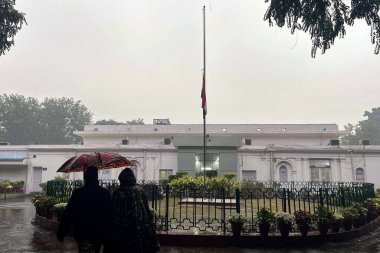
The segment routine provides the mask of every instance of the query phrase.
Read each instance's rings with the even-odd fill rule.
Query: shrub
[[[339,212],[334,212],[332,215],[332,221],[334,222],[338,221],[342,221],[344,218],[344,216]]]
[[[277,223],[281,223],[292,224],[292,223],[294,219],[294,215],[284,212],[283,212],[280,211],[275,214],[275,217],[277,221]]]
[[[229,215],[227,219],[228,222],[233,223],[237,223],[242,224],[248,221],[247,217],[246,217],[243,215],[239,213],[234,213],[230,215]]]
[[[259,210],[257,214],[257,219],[259,223],[273,223],[275,220],[275,218],[274,214],[271,209],[267,208],[264,207]]]
[[[353,209],[356,210],[357,214],[358,212],[359,217],[365,217],[367,215],[368,209],[364,207],[359,203],[354,203],[352,206]]]
[[[342,215],[344,220],[354,219],[359,217],[359,213],[358,212],[355,208],[351,207],[345,207],[347,208],[342,208],[340,211],[340,212]]]
[[[227,180],[232,180],[235,176],[236,178],[236,173],[224,173],[223,177],[227,178]]]
[[[318,206],[318,207],[315,213],[313,218],[318,222],[316,223],[323,224],[330,224],[333,218],[332,219],[333,215],[332,212],[329,211],[328,208],[322,206]]]
[[[58,204],[54,204],[51,209],[52,211],[59,212],[64,212],[62,211],[66,208],[67,204],[68,203],[56,203]]]
[[[65,181],[66,179],[66,178],[58,175],[57,176],[56,175],[52,181]]]
[[[181,178],[182,177],[188,175],[188,173],[184,171],[179,171],[174,175],[170,175],[168,179],[169,181],[170,182],[175,179]]]
[[[312,221],[312,216],[309,212],[301,210],[297,210],[299,211],[295,211],[294,215],[295,217],[296,224],[300,226],[303,225],[310,225]]]
[[[42,192],[47,193],[47,182],[43,183],[40,183],[39,186],[41,187],[42,191]]]

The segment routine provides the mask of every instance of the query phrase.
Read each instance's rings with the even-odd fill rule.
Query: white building
[[[360,181],[373,182],[380,188],[380,175],[378,168],[380,161],[380,146],[365,145],[343,146],[330,141],[339,139],[344,132],[339,131],[337,124],[209,124],[207,128],[207,147],[206,170],[216,170],[220,176],[227,172],[236,172],[239,179],[267,180],[318,181]],[[66,160],[75,155],[97,151],[117,152],[135,162],[136,166],[134,170],[138,180],[156,180],[163,179],[179,171],[185,171],[192,175],[200,173],[203,169],[203,124],[155,124],[151,125],[115,125],[111,126],[97,125],[91,125],[85,126],[84,130],[74,133],[83,138],[83,144],[73,145],[56,145],[0,146],[0,180],[26,180],[26,192],[40,191],[39,184],[53,178],[57,175],[56,171]],[[116,179],[122,168],[100,171],[100,178]],[[69,178],[74,179],[82,178],[81,173],[70,173]]]

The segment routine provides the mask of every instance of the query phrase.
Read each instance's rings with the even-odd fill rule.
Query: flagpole
[[[206,32],[205,21],[206,23],[205,16],[205,6],[203,6],[203,90],[204,88],[205,90],[206,72]],[[204,107],[202,108],[203,114],[203,157],[204,177],[204,185],[206,185],[206,114],[207,114]],[[204,95],[206,95],[206,91],[204,90]]]

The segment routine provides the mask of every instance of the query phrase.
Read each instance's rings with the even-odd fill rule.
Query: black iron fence
[[[269,182],[243,181],[240,188],[235,189],[227,188],[211,189],[207,187],[192,185],[178,187],[167,184],[163,185],[156,182],[146,182],[138,182],[145,190],[151,206],[156,212],[155,219],[157,230],[186,230],[218,232],[230,231],[230,224],[226,221],[229,215],[237,212],[246,216],[248,220],[244,227],[244,232],[254,232],[258,231],[256,219],[257,211],[264,207],[269,208],[274,212],[279,211],[293,213],[298,210],[302,210],[312,213],[320,206],[325,206],[331,211],[336,211],[340,208],[350,206],[355,202],[362,202],[367,199],[374,196],[374,185],[369,183],[343,182]],[[83,185],[83,181],[48,181],[47,186],[47,194],[60,202],[67,202],[71,195],[73,190]],[[101,180],[100,185],[109,190],[111,194],[119,186],[116,180]]]

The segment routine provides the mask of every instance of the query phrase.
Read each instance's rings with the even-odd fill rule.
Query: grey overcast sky
[[[270,27],[263,19],[268,4],[261,0],[81,0],[16,0],[16,9],[26,13],[28,24],[16,35],[15,44],[7,54],[0,57],[0,81],[1,93],[16,93],[41,99],[45,97],[73,97],[83,102],[94,114],[94,119],[110,118],[122,121],[140,117],[150,124],[154,118],[169,118],[172,123],[202,123],[201,101],[202,57],[202,5],[207,5],[207,81],[208,123],[337,123],[341,129],[347,122],[356,123],[363,118],[363,111],[380,106],[380,55],[373,55],[374,47],[370,41],[370,28],[363,22],[357,22],[354,27],[348,28],[346,37],[336,41],[334,46],[323,55],[319,52],[314,60],[310,55],[311,43],[309,35],[299,32],[293,35],[285,28]]]

